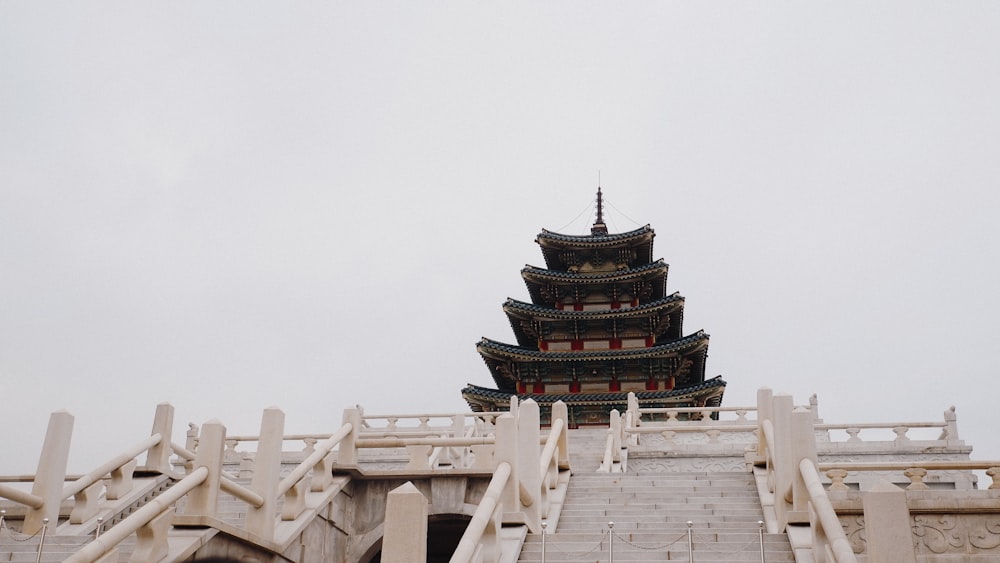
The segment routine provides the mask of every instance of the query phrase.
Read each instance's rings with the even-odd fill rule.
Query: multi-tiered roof
[[[526,266],[521,272],[531,299],[530,303],[509,299],[503,305],[518,344],[512,345],[485,338],[476,345],[497,384],[496,390],[469,384],[461,393],[474,411],[506,410],[512,395],[533,399],[544,408],[561,399],[570,407],[570,425],[607,424],[611,409],[625,410],[628,392],[634,392],[643,407],[720,405],[726,382],[717,377],[706,381],[704,376],[709,336],[701,330],[685,337],[682,331],[684,299],[678,293],[666,294],[668,264],[653,258],[654,232],[648,225],[629,232],[610,235],[604,222],[602,192],[598,189],[597,218],[589,235],[566,235],[543,230],[537,237],[547,267]]]

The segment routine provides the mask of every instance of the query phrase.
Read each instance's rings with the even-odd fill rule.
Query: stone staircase
[[[0,561],[4,562],[29,563],[35,563],[37,556],[39,540],[38,536],[26,539],[19,534],[8,530],[3,530],[0,534]],[[46,536],[40,561],[47,563],[55,563],[63,560],[93,539],[92,537],[72,536]]]
[[[41,555],[38,556],[39,535],[28,537],[8,528],[0,529],[0,563],[33,563],[37,560],[41,563],[59,563],[94,539],[93,530],[81,530],[71,526],[75,533],[69,534],[51,530],[46,535]],[[173,485],[174,481],[164,479],[146,488],[129,504],[108,515],[103,525],[105,530],[116,524]],[[223,492],[219,497],[218,512],[219,520],[235,527],[241,527],[246,516],[247,504]],[[116,546],[120,563],[127,563],[136,547],[136,537],[132,536]],[[180,549],[185,550],[185,544],[191,541],[185,537],[181,542],[171,542],[172,551],[175,543],[180,544]],[[176,508],[177,512],[182,512],[186,499],[181,499]],[[249,486],[249,479],[235,479],[238,484]],[[188,537],[200,533],[196,530],[181,534]],[[211,530],[206,530],[201,534],[209,537],[215,533]]]
[[[758,522],[764,519],[752,474],[714,472],[637,474],[577,473],[571,479],[556,531],[547,534],[545,561],[550,562],[609,561],[609,522],[614,522],[613,553],[615,562],[642,561],[689,561],[687,522],[692,521],[693,543],[693,562],[761,561]],[[786,535],[764,533],[765,561],[771,563],[795,561]],[[542,560],[540,533],[527,536],[518,561],[533,562]]]

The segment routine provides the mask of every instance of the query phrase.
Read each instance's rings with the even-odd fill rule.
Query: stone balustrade
[[[759,472],[766,517],[777,529],[787,529],[795,550],[811,550],[817,560],[852,561],[861,553],[870,561],[935,561],[931,557],[975,557],[969,561],[986,560],[1000,554],[1000,535],[989,524],[1000,511],[1000,492],[993,490],[980,491],[958,490],[972,470],[984,470],[995,479],[991,489],[999,488],[1000,462],[937,458],[968,455],[968,448],[959,441],[954,408],[947,409],[943,422],[883,423],[840,425],[816,424],[806,413],[791,407],[791,398],[764,390],[757,397],[762,416],[755,472]],[[830,430],[841,430],[849,437],[833,449],[823,439]],[[893,436],[891,440],[861,440],[861,430]],[[927,428],[936,434],[924,440],[910,438],[909,431]],[[934,472],[949,472],[947,476],[928,484]],[[909,481],[904,491],[889,481]],[[836,461],[830,453],[851,452]],[[802,535],[800,526],[808,526],[809,535]],[[822,476],[831,481],[824,489]],[[829,461],[820,462],[824,450]]]
[[[170,441],[173,407],[159,404],[150,436],[90,472],[67,479],[66,470],[73,417],[66,412],[53,413],[36,476],[0,477],[0,483],[30,482],[32,491],[0,484],[0,496],[24,507],[4,514],[4,525],[27,535],[58,525],[60,534],[95,535],[95,539],[67,560],[76,563],[117,560],[117,545],[127,537],[135,538],[135,561],[162,560],[173,546],[168,540],[173,526],[226,529],[273,552],[280,553],[342,488],[348,479],[334,475],[366,472],[363,451],[378,451],[377,457],[392,458],[392,451],[406,451],[406,463],[370,473],[381,477],[490,476],[505,466],[513,472],[502,489],[504,515],[518,514],[515,520],[538,532],[550,506],[549,492],[568,478],[565,404],[554,407],[555,417],[547,435],[539,435],[538,407],[532,401],[520,406],[513,402],[520,428],[497,442],[498,413],[430,414],[364,417],[360,408],[345,409],[343,425],[332,433],[284,434],[284,413],[275,408],[265,409],[259,436],[229,435],[218,420],[190,426],[184,447]],[[129,495],[136,470],[142,469],[143,479],[174,480],[172,487],[154,497]],[[246,505],[242,531],[234,532],[231,523],[224,523],[218,507],[223,494]],[[69,500],[71,512],[64,524],[59,522],[60,508]],[[198,539],[188,534],[185,541],[196,549]],[[123,518],[103,520],[117,510]],[[475,540],[481,557],[485,540]],[[235,463],[240,468],[237,475],[231,471]],[[301,444],[287,451],[289,443]],[[138,465],[143,453],[147,462]]]
[[[497,412],[481,413],[412,414],[402,415],[398,414],[388,415],[368,415],[362,414],[362,434],[381,434],[385,436],[458,436],[466,432],[470,428],[475,429],[475,435],[487,435],[492,433],[496,417],[503,413]],[[434,424],[437,420],[445,424]]]
[[[811,552],[819,560],[842,562],[855,561],[857,552],[887,560],[913,561],[913,554],[907,542],[884,541],[883,535],[899,532],[884,521],[888,518],[912,518],[914,534],[924,530],[929,537],[913,537],[919,553],[950,553],[956,550],[930,537],[948,522],[958,522],[964,533],[962,547],[970,553],[1000,553],[1000,535],[986,522],[1000,512],[1000,461],[969,461],[970,447],[960,440],[954,406],[946,410],[941,421],[828,424],[819,419],[816,396],[811,397],[808,405],[796,407],[788,395],[773,395],[769,389],[760,389],[756,407],[643,409],[631,398],[620,423],[612,416],[602,471],[610,464],[615,451],[611,435],[619,431],[623,457],[641,471],[680,471],[701,470],[697,463],[709,464],[717,470],[738,470],[736,463],[726,464],[742,453],[742,461],[756,472],[770,532],[789,531],[794,550]],[[925,495],[909,499],[909,516],[900,511],[893,483],[902,483],[906,495]],[[975,472],[983,472],[994,480],[987,491],[976,491]],[[864,521],[879,522],[865,530]],[[858,539],[877,534],[876,541]],[[862,501],[870,492],[872,496],[864,507]]]
[[[928,490],[932,488],[926,483],[928,475],[935,471],[983,471],[993,480],[987,489],[996,490],[1000,489],[1000,461],[945,461],[915,460],[911,462],[852,462],[820,463],[818,469],[826,475],[831,482],[827,489],[831,491],[846,491],[855,489],[846,484],[847,477],[853,472],[873,473],[880,472],[889,472],[903,474],[910,482],[905,489],[910,490]]]
[[[681,407],[677,408],[637,408],[639,415],[662,415],[667,418],[661,422],[676,423],[683,421],[700,421],[721,420],[724,415],[733,414],[737,423],[749,422],[748,414],[757,410],[753,407]],[[647,417],[646,421],[652,421],[651,417]],[[642,424],[642,417],[637,419]]]
[[[531,533],[541,533],[546,521],[558,522],[557,514],[552,514],[562,506],[551,501],[551,494],[561,485],[565,486],[569,477],[570,463],[568,456],[567,419],[567,406],[561,400],[552,405],[550,429],[546,435],[539,436],[539,407],[532,399],[519,404],[513,399],[510,413],[499,416],[496,420],[497,445],[493,477],[451,559],[450,563],[467,563],[472,562],[497,563],[503,559],[499,542],[501,527],[505,524],[524,524]],[[402,563],[423,563],[421,558],[398,560]]]

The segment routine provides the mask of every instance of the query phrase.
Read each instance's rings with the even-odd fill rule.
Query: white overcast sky
[[[529,299],[518,270],[543,261],[533,237],[542,229],[586,233],[600,172],[614,232],[650,223],[657,232],[654,253],[672,265],[667,288],[687,297],[685,332],[704,329],[712,335],[707,376],[722,374],[729,383],[724,405],[752,405],[759,386],[793,394],[799,404],[816,392],[826,422],[937,421],[948,406],[957,405],[959,427],[978,459],[1000,458],[996,439],[1000,268],[1000,2],[415,2],[170,2],[0,2],[0,417],[0,472],[33,472],[49,412],[65,408],[76,416],[70,471],[84,471],[148,435],[156,403],[168,400],[177,407],[176,442],[188,423],[218,418],[234,433],[255,434],[263,407],[283,407],[289,431],[330,431],[340,424],[342,408],[359,402],[369,413],[465,411],[459,391],[466,383],[493,385],[474,345],[481,336],[515,341],[500,305],[506,298]]]

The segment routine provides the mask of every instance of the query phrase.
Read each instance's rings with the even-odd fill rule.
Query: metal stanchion
[[[2,529],[4,525],[4,521],[6,514],[6,510],[0,510],[0,529]]]
[[[102,532],[103,521],[103,517],[98,517],[97,520],[97,525],[95,533],[95,539],[99,538]]]
[[[45,537],[49,520],[48,518],[43,518],[43,525],[42,525],[39,543],[35,561],[35,563],[40,563],[42,554]]]
[[[764,533],[764,521],[758,521],[759,531],[760,558],[760,562],[765,563]]]
[[[613,529],[614,527],[614,522],[610,520],[608,524],[609,528],[609,563],[613,563],[614,561],[613,553],[614,533]]]
[[[541,533],[541,563],[545,563],[546,559],[546,545],[547,525],[547,521],[543,520],[541,523],[542,532]]]
[[[687,523],[687,532],[688,550],[689,558],[688,556],[689,563],[694,563],[693,550],[693,529],[692,531],[693,522],[689,520]]]

